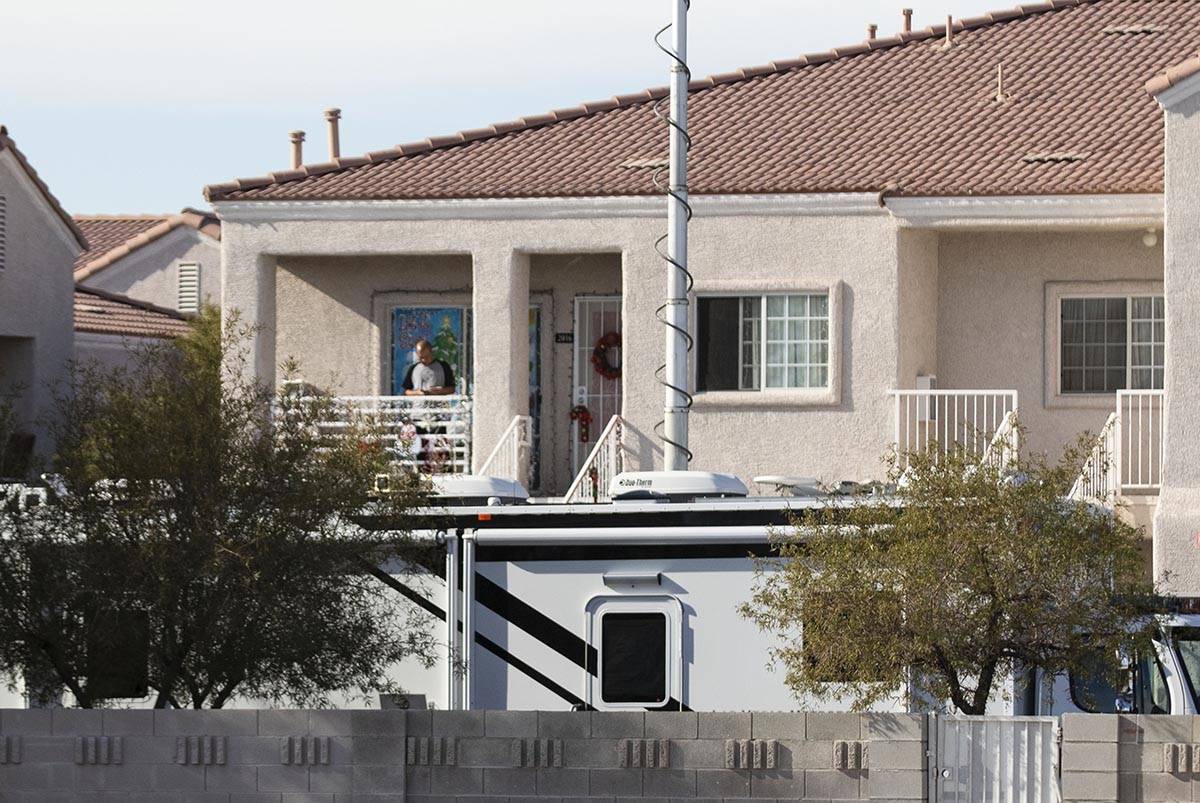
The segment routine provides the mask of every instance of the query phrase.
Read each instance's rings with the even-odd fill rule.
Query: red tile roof
[[[74,319],[75,331],[131,337],[170,338],[185,334],[189,331],[188,316],[173,310],[93,288],[76,285],[74,300]]]
[[[1164,72],[1148,81],[1145,86],[1147,92],[1152,95],[1157,95],[1200,72],[1200,55],[1192,57],[1181,63],[1172,66]]]
[[[6,126],[0,124],[0,151],[9,151],[32,182],[54,212],[66,225],[81,248],[85,250],[89,247],[85,236],[57,199],[50,191],[48,185],[41,179],[9,135]]]
[[[210,213],[185,207],[178,215],[79,215],[75,220],[86,236],[91,247],[77,258],[75,265],[75,279],[79,280],[90,276],[140,248],[160,238],[180,226],[186,225],[216,239],[220,239],[220,222]]]
[[[893,184],[902,196],[1161,192],[1163,177],[1162,111],[1142,87],[1149,78],[1195,53],[1200,45],[1200,2],[1177,0],[1055,0],[953,23],[953,47],[943,48],[945,25],[693,82],[689,115],[694,145],[690,167],[691,191],[698,194],[878,191]],[[647,163],[665,159],[667,133],[651,109],[666,90],[657,89],[352,158],[209,186],[205,195],[212,200],[385,199],[640,195],[656,193]],[[1035,158],[1047,154],[1072,154],[1071,160]]]

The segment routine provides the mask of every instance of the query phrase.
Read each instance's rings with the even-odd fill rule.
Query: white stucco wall
[[[1162,246],[1145,247],[1140,230],[1109,232],[941,232],[938,238],[937,375],[940,389],[1017,389],[1020,417],[1027,430],[1025,447],[1057,457],[1063,446],[1085,431],[1098,432],[1115,406],[1114,394],[1062,397],[1057,392],[1058,352],[1054,297],[1062,288],[1085,293],[1161,292]]]
[[[1166,105],[1165,259],[1164,284],[1166,291],[1166,348],[1163,485],[1154,523],[1154,573],[1168,592],[1183,595],[1200,595],[1200,395],[1197,391],[1197,379],[1200,375],[1200,77],[1195,77],[1160,98]]]
[[[119,294],[167,308],[178,309],[178,268],[181,263],[193,263],[199,266],[201,299],[207,303],[220,304],[220,242],[188,226],[181,224],[160,239],[154,241],[81,281],[83,285]]]
[[[107,369],[127,368],[132,366],[140,349],[165,342],[157,338],[145,338],[87,332],[76,332],[74,336],[74,358],[77,365],[95,364]]]
[[[6,198],[7,216],[6,270],[0,271],[0,373],[0,388],[17,382],[25,386],[19,413],[38,436],[34,450],[45,460],[51,449],[45,429],[35,422],[51,412],[52,396],[49,386],[62,384],[68,379],[68,366],[73,354],[73,289],[72,264],[80,248],[64,224],[48,206],[9,151],[0,151],[0,194]]]

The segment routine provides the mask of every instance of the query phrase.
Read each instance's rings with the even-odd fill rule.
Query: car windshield
[[[1197,688],[1200,683],[1200,627],[1171,628],[1172,637],[1193,701],[1197,700]]]

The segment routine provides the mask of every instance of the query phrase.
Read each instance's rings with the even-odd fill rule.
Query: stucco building
[[[13,409],[16,423],[0,445],[0,477],[21,478],[35,470],[52,449],[44,423],[52,408],[54,391],[66,382],[73,353],[72,302],[73,290],[72,265],[77,255],[87,248],[87,240],[16,145],[4,126],[0,126],[0,393]]]
[[[1080,492],[1129,502],[1131,515],[1148,525],[1157,509],[1156,570],[1190,578],[1179,590],[1200,591],[1200,561],[1191,535],[1200,529],[1200,397],[1186,391],[1200,336],[1195,314],[1200,131],[1191,96],[1200,81],[1179,67],[1200,48],[1200,5],[1162,0],[1055,0],[1035,6],[968,19],[692,82],[690,103],[691,189],[692,467],[742,475],[800,475],[828,482],[882,478],[885,452],[938,440],[968,442],[981,451],[1011,442],[1012,412],[1026,427],[1021,447],[1054,453],[1085,430],[1105,434],[1114,467]],[[655,314],[664,296],[666,268],[654,245],[665,230],[665,203],[653,179],[665,167],[667,132],[653,110],[666,91],[656,89],[368,154],[210,186],[205,192],[222,222],[222,306],[261,324],[250,369],[272,382],[284,357],[299,357],[306,379],[349,396],[392,397],[415,335],[445,337],[471,405],[470,455],[479,470],[519,416],[534,419],[532,486],[560,494],[589,466],[651,468],[660,463],[662,327]],[[620,416],[592,463],[587,458],[613,415]]]

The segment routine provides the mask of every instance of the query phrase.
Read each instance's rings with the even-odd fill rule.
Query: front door
[[[602,349],[607,366],[598,364],[592,358],[597,355],[597,345],[609,334],[621,334],[621,296],[580,296],[575,298],[572,409],[584,409],[591,421],[585,424],[582,414],[573,415],[571,434],[573,475],[577,473],[609,419],[620,412],[621,396],[621,379],[618,373],[612,378],[612,369],[620,367],[620,346]],[[606,367],[610,376],[603,375]]]

